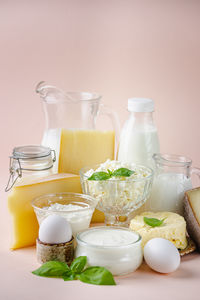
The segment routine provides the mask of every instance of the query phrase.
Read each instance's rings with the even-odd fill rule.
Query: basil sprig
[[[104,172],[102,171],[93,173],[88,179],[88,180],[92,180],[97,181],[105,180],[109,179],[113,177],[129,177],[135,172],[126,168],[120,168],[112,172],[110,169],[106,170],[109,172]]]
[[[161,220],[160,220],[156,218],[152,218],[144,217],[143,219],[146,224],[152,227],[158,227],[162,225],[165,219],[165,218]]]
[[[78,279],[83,282],[91,284],[100,285],[116,285],[115,281],[111,272],[106,269],[107,268],[97,266],[85,268],[87,261],[87,257],[85,256],[80,256],[73,260],[73,261],[70,267],[65,263],[57,261],[51,261],[44,263],[41,267],[31,273],[35,274],[34,275],[45,277],[54,277],[61,278],[65,281],[69,281]]]

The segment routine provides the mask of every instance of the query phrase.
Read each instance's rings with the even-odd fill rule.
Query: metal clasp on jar
[[[10,156],[9,169],[10,174],[8,182],[6,187],[5,190],[7,193],[13,187],[17,180],[23,176],[23,171],[28,171],[32,172],[45,171],[51,169],[53,166],[53,164],[56,160],[56,154],[55,150],[51,150],[50,148],[41,146],[26,146],[22,147],[14,148],[13,152],[13,156]],[[45,158],[46,156],[47,160],[49,156],[51,159],[52,163],[48,164],[47,163],[47,167],[41,168],[32,168],[22,167],[23,163],[28,161],[31,162],[32,160],[32,166],[34,166],[34,160],[37,162],[38,159]],[[28,149],[31,147],[41,147],[47,151],[45,154],[36,152],[34,156],[34,153],[29,153],[25,154],[22,152],[17,152],[16,149],[19,151],[19,149]],[[53,157],[52,155],[53,152]]]

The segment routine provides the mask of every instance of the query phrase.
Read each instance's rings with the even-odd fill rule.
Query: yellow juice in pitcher
[[[79,170],[84,167],[105,162],[108,159],[114,159],[115,145],[115,136],[114,131],[83,130],[74,130],[62,129],[61,132],[60,149],[58,171],[60,173],[66,173],[79,174]]]

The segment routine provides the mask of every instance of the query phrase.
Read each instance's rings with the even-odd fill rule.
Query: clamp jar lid
[[[51,154],[51,150],[50,148],[39,145],[30,145],[26,146],[22,146],[16,147],[13,149],[13,158],[19,159],[17,158],[26,159],[40,158],[48,156]]]
[[[10,190],[19,178],[30,175],[33,175],[34,172],[42,171],[46,171],[50,170],[53,166],[53,164],[56,160],[55,150],[51,150],[49,147],[45,147],[40,145],[26,145],[28,146],[24,146],[16,147],[13,149],[12,156],[10,156],[10,164],[9,168],[10,174],[9,180],[5,190],[6,192]]]

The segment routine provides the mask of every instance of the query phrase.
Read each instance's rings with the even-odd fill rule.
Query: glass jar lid
[[[13,158],[16,159],[29,159],[42,158],[50,155],[51,153],[51,149],[47,147],[45,147],[41,145],[27,145],[29,146],[25,146],[15,147],[13,150]]]

